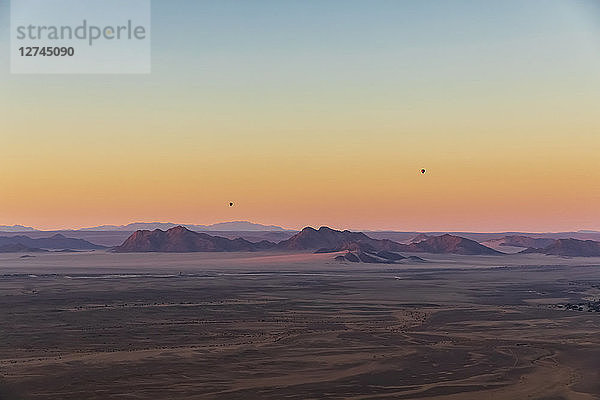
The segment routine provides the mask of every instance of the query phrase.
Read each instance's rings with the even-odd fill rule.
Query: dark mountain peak
[[[457,243],[464,239],[467,240],[467,239],[457,236],[446,233],[438,236],[433,236],[424,240],[428,240],[431,242],[456,243]]]
[[[576,257],[600,257],[600,242],[589,240],[582,240],[570,238],[565,239],[556,239],[549,245],[543,248],[528,248],[521,253],[539,253],[549,255],[567,256]]]
[[[335,231],[335,230],[329,227],[325,226],[321,226],[318,231],[321,232],[338,232],[340,231]]]
[[[115,252],[178,252],[182,253],[189,252],[218,252],[241,251],[252,251],[268,249],[274,247],[273,243],[265,241],[258,243],[253,243],[241,238],[229,239],[217,236],[212,236],[205,233],[194,232],[182,226],[176,226],[165,231],[158,229],[153,231],[143,230],[139,230],[131,234],[129,238],[121,245],[114,248]]]
[[[147,230],[138,230],[134,232],[129,236],[128,240],[131,239],[140,239],[147,236],[152,233],[155,235],[159,235],[161,233],[166,233],[160,229],[157,229],[153,231]]]
[[[444,235],[430,237],[417,243],[413,243],[406,246],[411,249],[407,251],[438,253],[449,253],[467,255],[497,255],[504,254],[472,240],[449,234],[442,234]]]
[[[313,228],[309,227],[304,228],[299,232],[287,240],[282,241],[278,244],[278,248],[292,250],[313,250],[320,249],[321,252],[331,251],[352,250],[366,249],[373,250],[392,250],[394,249],[384,248],[387,244],[391,243],[400,244],[386,240],[379,240],[373,239],[361,232],[341,231],[324,226],[317,230]]]
[[[82,239],[72,238],[66,237],[61,234],[56,234],[50,237],[33,239],[27,236],[23,235],[8,237],[0,237],[0,245],[13,244],[20,244],[29,248],[36,248],[58,250],[62,249],[85,250],[95,250],[104,249],[107,247],[94,244]]]
[[[122,245],[115,248],[116,252],[189,252],[254,251],[271,249],[292,250],[315,250],[320,253],[346,251],[368,254],[372,257],[387,258],[392,254],[380,252],[400,252],[404,251],[413,252],[448,253],[471,255],[493,255],[501,253],[471,240],[448,234],[432,237],[420,242],[407,245],[398,243],[387,239],[374,239],[361,232],[353,232],[348,230],[340,231],[324,226],[317,229],[310,227],[306,227],[292,237],[276,244],[266,241],[255,243],[240,238],[232,239],[192,231],[182,226],[177,226],[165,231],[159,229],[152,231],[142,230],[134,232]]]
[[[547,238],[536,238],[523,235],[510,235],[497,239],[493,239],[483,243],[487,245],[488,244],[492,246],[496,245],[501,246],[507,246],[527,248],[543,248],[553,243],[555,239]]]
[[[194,232],[183,226],[179,225],[177,226],[169,229],[165,232],[172,234],[173,235],[177,235],[190,233],[194,233]]]
[[[317,230],[310,228],[305,228],[300,232],[290,238],[279,243],[277,248],[292,250],[316,250],[320,252],[336,252],[345,250],[359,252],[397,251],[462,254],[467,255],[496,255],[502,253],[482,245],[472,240],[449,234],[445,234],[438,236],[429,237],[417,243],[407,244],[402,244],[386,239],[374,239],[361,232],[339,231],[326,227],[322,227]]]

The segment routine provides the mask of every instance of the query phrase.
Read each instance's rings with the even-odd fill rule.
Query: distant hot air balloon
[[[233,201],[232,203],[231,201],[229,204],[230,207],[233,207],[234,205]]]
[[[426,173],[426,170],[425,169],[421,169],[421,173],[424,174]]]

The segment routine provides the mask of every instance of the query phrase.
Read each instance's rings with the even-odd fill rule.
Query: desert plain
[[[428,261],[393,265],[334,262],[330,254],[272,252],[167,254],[116,254],[104,251],[75,253],[49,253],[27,257],[17,254],[0,254],[0,400],[173,399],[496,399],[583,400],[600,398],[600,313],[576,305],[600,300],[600,259],[521,254],[499,256],[421,255]]]

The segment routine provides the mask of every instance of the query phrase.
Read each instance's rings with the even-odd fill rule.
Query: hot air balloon
[[[231,201],[229,204],[230,207],[233,207],[234,205],[233,201],[232,203]]]
[[[426,173],[426,170],[425,169],[421,169],[421,173],[424,174]]]

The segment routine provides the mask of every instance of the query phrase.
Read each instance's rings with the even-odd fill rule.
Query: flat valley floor
[[[214,399],[545,399],[600,399],[600,312],[567,310],[562,305],[598,300],[600,293],[600,259],[576,259],[531,255],[474,257],[420,255],[430,262],[398,265],[335,263],[331,255],[254,253],[216,254],[116,254],[96,252],[69,254],[43,254],[24,259],[17,255],[0,255],[0,400]]]

